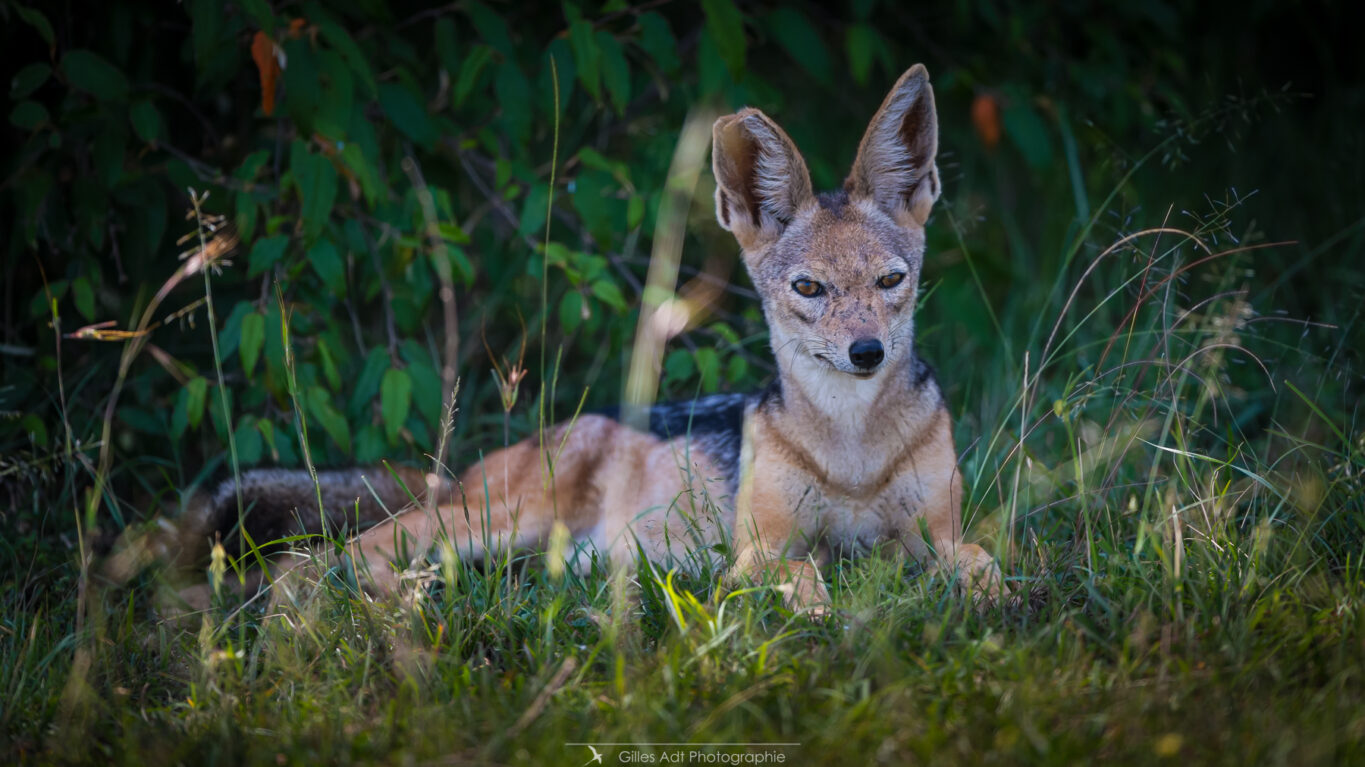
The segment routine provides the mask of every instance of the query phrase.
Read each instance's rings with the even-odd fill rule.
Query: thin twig
[[[439,441],[432,472],[437,478],[441,475],[447,439],[452,427],[455,409],[454,405],[457,388],[457,368],[459,353],[459,331],[457,306],[449,251],[440,231],[433,195],[426,183],[419,163],[408,147],[402,166],[416,190],[425,225],[425,232],[429,243],[431,264],[440,282],[439,297],[443,308],[444,338],[441,375],[443,396],[442,419]],[[429,508],[434,507],[437,494],[430,482],[427,502]]]

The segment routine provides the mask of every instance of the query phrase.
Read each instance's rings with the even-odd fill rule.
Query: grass
[[[681,753],[683,763],[727,764],[782,755],[788,764],[1126,763],[1337,764],[1365,761],[1365,582],[1361,577],[1365,524],[1365,442],[1357,415],[1343,403],[1354,382],[1349,341],[1359,329],[1315,325],[1259,310],[1258,249],[1272,246],[1256,233],[1232,229],[1241,197],[1213,204],[1182,231],[1166,222],[1100,250],[1079,239],[1038,288],[997,300],[985,294],[956,217],[943,216],[972,279],[943,276],[921,312],[920,344],[942,373],[955,414],[971,533],[999,554],[1016,599],[980,608],[962,602],[944,580],[882,559],[839,563],[829,573],[837,614],[825,622],[791,614],[767,588],[726,592],[719,571],[684,575],[645,568],[630,576],[601,567],[579,576],[525,555],[477,568],[460,563],[421,572],[428,586],[403,603],[375,603],[329,578],[296,605],[272,609],[226,598],[187,625],[150,616],[157,577],[149,572],[131,590],[86,591],[81,571],[61,566],[19,574],[0,618],[0,758],[18,762],[187,763],[583,764],[591,755],[584,742],[598,744],[606,763],[652,762]],[[955,335],[954,325],[974,323],[976,335]],[[1093,240],[1098,212],[1081,235]],[[51,500],[35,496],[34,514]]]

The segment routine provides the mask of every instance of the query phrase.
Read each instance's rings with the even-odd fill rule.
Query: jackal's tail
[[[424,472],[406,467],[384,466],[318,471],[316,484],[306,469],[250,469],[191,496],[175,518],[159,518],[141,527],[130,527],[120,536],[103,567],[105,577],[120,584],[151,564],[161,563],[178,570],[202,564],[215,540],[234,541],[243,535],[256,545],[265,547],[289,536],[324,532],[331,536],[348,535],[378,523],[424,497],[427,486]],[[235,543],[228,549],[235,554],[239,547]]]

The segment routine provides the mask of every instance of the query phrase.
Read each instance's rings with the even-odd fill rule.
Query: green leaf
[[[272,461],[280,462],[280,450],[276,443],[274,426],[272,422],[265,418],[256,419],[255,426],[256,430],[260,433],[264,441],[270,450]]]
[[[292,432],[279,431],[272,452],[272,461],[281,465],[295,465],[301,462],[297,440]]]
[[[309,413],[344,453],[351,453],[351,440],[349,424],[344,417],[332,404],[330,394],[322,386],[314,385],[307,390],[306,400]]]
[[[341,153],[342,160],[358,179],[363,193],[367,202],[372,206],[376,205],[379,199],[387,189],[376,178],[376,174],[365,156],[362,148],[358,142],[348,141],[344,146]]]
[[[94,292],[89,280],[84,277],[76,277],[71,283],[72,299],[79,313],[89,321],[95,321],[95,303]]]
[[[188,426],[196,429],[202,420],[206,398],[208,381],[201,376],[195,376],[185,385],[186,399],[186,414]]]
[[[154,144],[160,140],[164,132],[164,124],[159,111],[150,100],[140,100],[130,108],[129,117],[136,135],[147,143]]]
[[[601,300],[619,311],[623,312],[627,310],[628,306],[619,288],[614,282],[605,279],[596,281],[592,285],[592,290],[594,295]]]
[[[736,330],[727,323],[722,321],[718,321],[710,324],[707,329],[719,336],[728,343],[735,346],[739,346],[742,342],[740,337]]]
[[[712,96],[720,92],[727,82],[731,80],[718,48],[717,44],[709,30],[703,30],[698,43],[698,51],[696,55],[698,71],[698,83],[703,96]]]
[[[330,388],[334,391],[340,391],[342,384],[341,376],[326,338],[319,337],[317,341],[317,348],[324,375]]]
[[[449,220],[437,222],[437,231],[440,236],[445,242],[453,244],[468,244],[470,241],[468,234],[462,229],[456,221]],[[447,204],[447,209],[444,215],[449,216],[453,215],[449,210]],[[438,196],[445,195],[445,190],[438,190]]]
[[[548,265],[554,267],[567,268],[572,258],[572,251],[565,245],[558,241],[552,241],[546,244],[545,253]]]
[[[227,444],[229,426],[224,419],[224,410],[221,399],[206,397],[205,412],[211,422],[215,435],[222,443]],[[232,412],[235,394],[231,388],[221,389],[223,396],[227,401],[227,412]]]
[[[291,150],[290,169],[295,186],[299,193],[301,207],[300,212],[305,242],[313,242],[326,226],[338,192],[338,174],[331,160],[327,157],[309,152],[306,144],[300,140],[294,140]]]
[[[576,176],[575,183],[576,189],[572,196],[573,207],[582,215],[584,227],[602,242],[607,242],[621,224],[624,211],[624,203],[616,197],[620,184],[611,176],[602,172],[585,169]]]
[[[448,247],[444,249],[449,259],[455,276],[467,287],[471,285],[475,275],[474,266],[463,249],[458,247]],[[437,257],[437,253],[433,253],[433,259]]]
[[[80,227],[85,233],[87,239],[97,251],[101,250],[108,230],[107,221],[109,206],[106,190],[91,176],[83,176],[73,181],[69,198],[73,213]]]
[[[578,77],[574,54],[570,43],[563,35],[552,40],[543,53],[535,91],[538,102],[538,112],[552,124],[554,119],[556,106],[562,111],[570,100],[574,90],[574,82]],[[556,91],[558,95],[560,104],[556,105]]]
[[[384,422],[386,439],[391,444],[396,443],[399,434],[408,416],[411,406],[412,380],[405,370],[390,368],[383,376],[380,393],[381,401],[381,414]]]
[[[470,2],[465,9],[477,33],[477,38],[486,41],[505,56],[512,57],[516,56],[516,51],[511,41],[507,25],[502,16],[488,7],[478,2]]]
[[[610,173],[615,172],[617,164],[607,158],[595,149],[589,146],[580,148],[576,155],[583,167],[604,171]]]
[[[716,391],[719,387],[720,366],[718,353],[714,347],[704,347],[696,350],[694,355],[697,368],[700,374],[702,391],[709,393]]]
[[[801,11],[786,5],[775,10],[768,16],[768,23],[778,41],[792,59],[818,83],[829,87],[832,73],[831,56],[823,38]]]
[[[873,48],[876,34],[872,27],[866,24],[853,24],[848,27],[846,34],[846,46],[848,54],[850,72],[855,82],[861,85],[866,85],[870,76],[873,59]]]
[[[744,69],[746,53],[746,43],[743,17],[731,0],[701,0],[706,17],[706,28],[716,45],[720,56],[735,79],[739,79]]]
[[[272,153],[268,150],[259,150],[246,156],[233,174],[236,179],[249,182],[254,180],[260,171],[270,159]]]
[[[50,66],[43,62],[35,62],[25,66],[11,79],[10,94],[11,99],[17,101],[25,98],[47,81],[52,71]]]
[[[601,61],[603,78],[612,102],[618,115],[623,115],[630,98],[630,69],[621,43],[612,35],[604,30],[597,33],[598,46],[601,52]]]
[[[531,186],[524,198],[519,224],[518,233],[524,236],[528,236],[538,231],[543,233],[545,224],[550,191],[547,185],[541,184],[536,184]]]
[[[128,81],[123,72],[98,55],[88,50],[78,49],[67,53],[60,62],[60,69],[71,85],[76,88],[87,92],[99,99],[118,101],[126,98],[129,87]]]
[[[569,290],[561,299],[559,307],[559,319],[562,330],[566,333],[573,333],[583,321],[584,298],[578,290]]]
[[[20,426],[23,433],[29,436],[31,444],[42,446],[47,445],[49,438],[49,434],[45,424],[41,418],[35,414],[29,413],[20,420]]]
[[[187,7],[191,22],[190,37],[199,83],[204,85],[213,78],[217,64],[215,60],[219,54],[220,36],[223,30],[223,10],[220,4],[212,0],[189,0],[181,4]]]
[[[401,356],[408,365],[405,369],[412,381],[412,391],[413,405],[423,417],[434,427],[438,427],[442,414],[443,389],[439,374],[432,364],[431,358],[425,347],[413,340],[407,340],[401,347]]]
[[[282,74],[283,90],[283,104],[287,114],[295,123],[303,136],[311,135],[320,108],[322,92],[318,53],[307,39],[286,39],[280,42],[288,62]]]
[[[275,18],[267,0],[243,0],[242,5],[252,20],[259,29],[266,30],[274,30],[276,26]]]
[[[373,398],[379,390],[382,377],[392,364],[387,352],[384,348],[376,347],[370,351],[359,376],[355,379],[347,409],[354,417],[358,417],[369,409]]]
[[[640,226],[643,221],[645,213],[645,202],[642,196],[636,195],[632,195],[628,201],[627,206],[627,230],[633,230]]]
[[[272,376],[268,381],[277,395],[286,395],[287,391],[285,362],[285,339],[288,329],[283,320],[280,303],[276,301],[268,301],[264,309],[266,320],[265,347],[264,357],[267,371]]]
[[[354,80],[350,68],[341,56],[333,52],[323,51],[319,57],[321,80],[319,105],[315,123],[315,130],[327,137],[338,139],[346,139],[346,130],[354,113]]]
[[[696,365],[692,354],[687,349],[674,349],[666,356],[663,367],[666,380],[670,382],[678,382],[690,380],[695,373]]]
[[[745,357],[736,354],[732,356],[727,364],[726,377],[727,381],[731,383],[738,383],[744,379],[747,375],[749,370],[749,363]]]
[[[248,379],[251,378],[265,341],[265,317],[256,311],[242,316],[239,349],[243,370]]]
[[[256,225],[259,214],[259,205],[250,193],[239,192],[234,195],[235,211],[234,223],[236,224],[238,235],[244,241],[249,241],[254,237]]]
[[[198,171],[185,160],[177,157],[166,161],[164,167],[164,180],[169,188],[178,189],[185,189],[189,187],[202,187],[204,183]]]
[[[461,106],[477,85],[479,76],[487,64],[493,59],[493,49],[485,45],[478,44],[473,46],[465,60],[459,69],[457,82],[454,91],[454,106]]]
[[[169,433],[173,440],[178,440],[182,437],[188,426],[187,411],[188,394],[186,388],[181,388],[176,395],[174,408],[171,416]]]
[[[167,425],[164,420],[164,413],[159,409],[154,413],[143,409],[130,406],[121,406],[118,411],[118,418],[130,427],[143,433],[158,436],[164,436],[167,431]]]
[[[336,296],[344,295],[346,284],[344,263],[335,245],[329,239],[319,239],[307,253],[307,259],[314,269],[322,279],[327,288]]]
[[[23,21],[35,29],[50,49],[55,46],[55,38],[52,27],[47,18],[39,10],[16,3],[9,4]]]
[[[13,108],[9,116],[10,123],[21,130],[33,130],[45,123],[49,122],[50,118],[48,111],[42,104],[34,101],[26,100],[19,103]]]
[[[1046,123],[1033,107],[1021,98],[1016,97],[1002,115],[1004,129],[1029,165],[1036,171],[1046,170],[1052,164],[1053,152]]]
[[[387,448],[383,436],[379,429],[372,424],[366,424],[359,429],[355,441],[355,460],[361,465],[377,463],[386,456]]]
[[[69,289],[69,280],[55,280],[47,285],[45,289],[38,290],[32,298],[29,307],[30,318],[41,318],[50,319],[52,307],[49,301],[49,295],[52,301],[59,301]]]
[[[461,68],[458,52],[459,48],[456,39],[455,23],[448,17],[440,17],[433,26],[433,44],[439,61],[448,74],[452,75],[458,73]]]
[[[262,435],[255,426],[250,416],[243,416],[234,432],[234,440],[236,447],[238,459],[245,464],[255,464],[261,461],[263,450],[263,444]]]
[[[384,83],[379,86],[379,100],[383,112],[405,136],[426,149],[431,149],[439,139],[439,135],[424,106],[411,91],[401,85],[394,83]]]
[[[662,71],[670,74],[679,68],[680,62],[676,54],[676,40],[666,19],[656,12],[649,12],[640,16],[638,20],[641,28],[640,47],[649,54]]]
[[[427,427],[424,421],[418,420],[409,420],[407,426],[413,444],[416,448],[424,453],[429,453],[434,452],[434,444],[432,440],[432,433]]]
[[[253,246],[248,256],[248,277],[254,277],[271,267],[281,259],[290,239],[282,234],[257,240]]]
[[[591,22],[581,19],[571,24],[569,30],[570,42],[573,52],[580,82],[595,101],[600,101],[600,52]]]
[[[507,59],[498,68],[494,86],[498,102],[502,110],[502,118],[509,137],[523,142],[530,134],[531,122],[531,98],[529,81],[514,61]]]
[[[376,80],[365,55],[347,31],[341,26],[331,19],[318,19],[316,23],[323,39],[329,46],[338,52],[354,74],[359,77],[368,95],[372,97],[377,94]]]
[[[221,353],[224,357],[230,356],[238,350],[241,337],[241,324],[246,315],[251,313],[253,309],[251,302],[246,300],[241,300],[236,303],[225,321],[221,322],[219,334],[219,346]]]
[[[36,247],[38,229],[44,216],[43,207],[55,184],[53,174],[44,167],[36,167],[30,172],[26,172],[15,178],[22,178],[24,183],[16,185],[13,191],[8,193],[15,202],[16,213],[9,222],[9,226],[21,231],[24,241],[32,248]],[[46,313],[46,308],[42,306],[42,311]]]

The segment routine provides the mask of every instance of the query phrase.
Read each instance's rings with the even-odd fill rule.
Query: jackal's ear
[[[768,117],[756,109],[748,108],[735,114],[718,118],[713,127],[713,170],[717,182],[716,197],[717,218],[722,227],[732,232],[745,251],[759,248],[777,239],[801,207],[814,199],[807,166],[792,140]]]
[[[871,199],[903,226],[923,226],[941,190],[935,159],[937,147],[937,124],[933,93],[927,70],[922,64],[917,64],[901,76],[873,118],[863,138],[845,187],[851,196]]]

